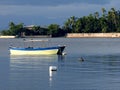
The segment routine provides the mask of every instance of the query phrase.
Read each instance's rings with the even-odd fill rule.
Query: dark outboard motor
[[[58,55],[62,55],[62,53],[64,49],[66,46],[64,45],[65,46],[60,46],[58,52],[57,53]]]

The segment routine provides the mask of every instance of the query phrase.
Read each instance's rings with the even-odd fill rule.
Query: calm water
[[[0,39],[0,90],[120,90],[120,39],[118,38],[53,38],[48,40],[50,40],[50,41],[49,45],[53,44],[54,45],[60,44],[64,44],[68,47],[66,47],[65,52],[67,52],[67,56],[48,55],[50,56],[10,56],[9,53],[8,49],[10,44],[17,45],[21,45],[22,39]],[[49,66],[50,66],[53,65],[57,66],[58,70],[56,72],[52,72],[52,77],[50,77]],[[84,62],[80,61],[81,56],[84,60]],[[35,43],[32,44],[35,45]]]

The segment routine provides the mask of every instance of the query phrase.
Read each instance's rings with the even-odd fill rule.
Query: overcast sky
[[[63,25],[66,20],[71,16],[81,17],[84,16],[88,16],[88,15],[97,11],[101,13],[101,8],[103,8],[103,6],[106,10],[110,10],[110,8],[115,8],[116,10],[120,10],[120,0],[0,0],[0,29],[8,29],[8,26],[9,22],[13,21],[14,22],[17,24],[20,23],[24,23],[26,25],[32,25],[32,24],[44,26],[45,25],[47,25],[55,23],[61,25]]]

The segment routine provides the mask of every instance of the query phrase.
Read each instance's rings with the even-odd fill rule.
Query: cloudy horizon
[[[101,14],[101,8],[105,8],[106,10],[110,10],[110,8],[116,8],[114,9],[119,10],[120,6],[120,1],[116,0],[105,0],[101,1],[93,0],[92,1],[88,0],[63,0],[65,1],[59,0],[51,0],[53,1],[45,0],[26,0],[22,1],[18,0],[11,0],[13,1],[7,0],[1,0],[0,3],[0,18],[1,20],[0,25],[0,29],[7,29],[8,27],[8,23],[12,21],[16,23],[21,23],[21,22],[25,24],[25,25],[29,25],[33,24],[38,25],[46,25],[54,23],[61,25],[63,25],[66,19],[70,17],[70,16],[83,17],[81,16],[86,16],[92,13],[93,14],[95,12],[100,12]]]

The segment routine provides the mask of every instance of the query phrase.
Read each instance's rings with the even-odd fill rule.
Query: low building
[[[24,28],[26,28],[30,30],[32,30],[35,25],[27,25],[29,26],[24,26]]]

